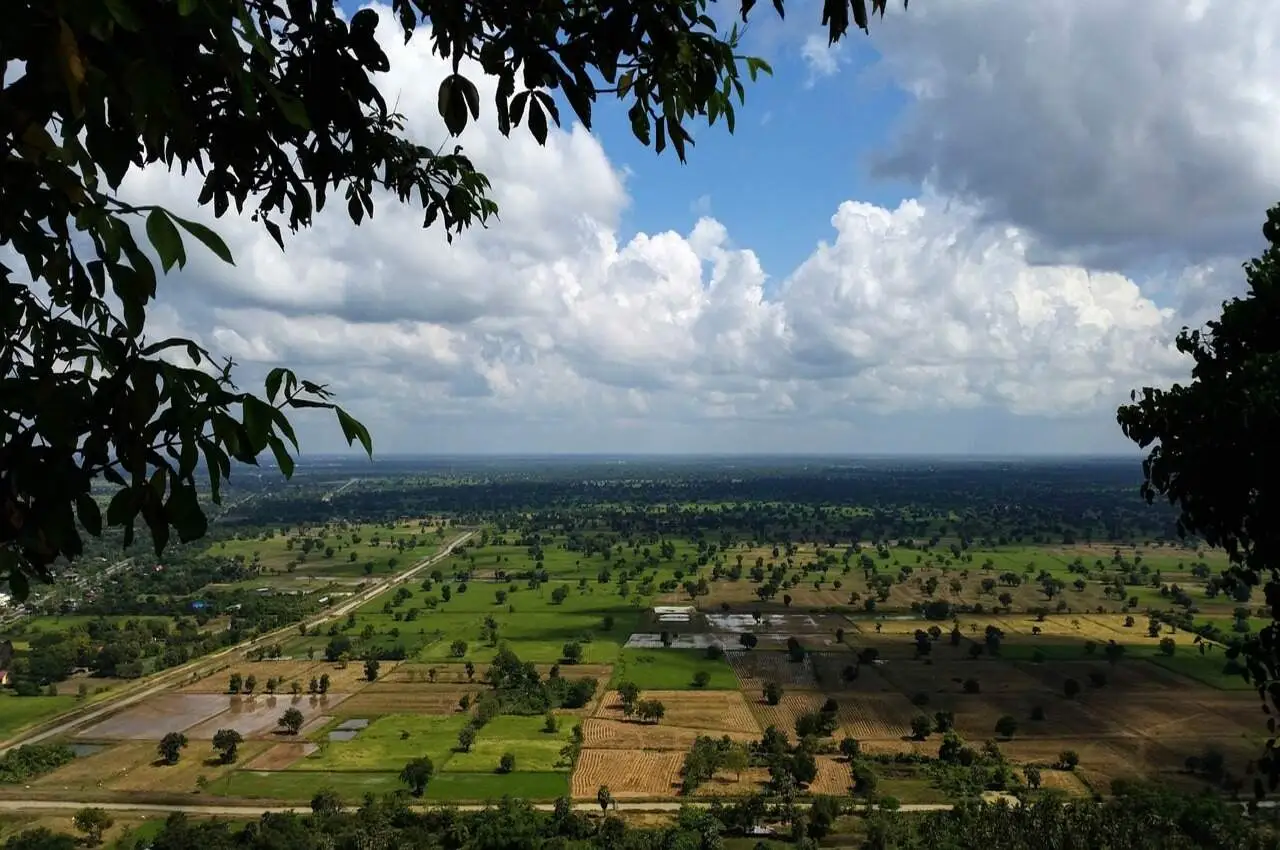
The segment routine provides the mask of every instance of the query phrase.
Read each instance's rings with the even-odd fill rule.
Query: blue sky
[[[734,133],[699,126],[687,166],[635,142],[620,106],[601,103],[592,136],[566,125],[539,148],[522,129],[502,139],[489,112],[494,83],[468,68],[482,95],[482,117],[457,140],[492,180],[502,221],[447,244],[439,233],[421,230],[419,212],[385,200],[359,229],[329,210],[279,254],[259,227],[231,216],[216,223],[237,256],[235,269],[195,260],[152,315],[154,333],[185,333],[236,359],[245,385],[281,362],[330,385],[386,452],[815,452],[955,454],[1131,454],[1114,412],[1134,387],[1184,381],[1190,366],[1171,347],[1178,328],[1213,317],[1222,299],[1241,292],[1240,262],[1257,252],[1264,210],[1280,196],[1280,58],[1264,46],[1280,39],[1280,23],[1265,0],[1181,0],[1130,5],[1098,0],[920,0],[827,53],[817,3],[790,6],[785,24],[759,3],[744,51],[768,59],[776,74],[750,86]],[[377,6],[392,67],[377,83],[408,117],[411,136],[435,147],[449,140],[436,111],[436,89],[447,68],[420,36],[404,46],[385,7]],[[205,220],[185,179],[156,171],[134,175],[129,190]],[[341,446],[330,421],[303,417],[304,450],[326,452]]]

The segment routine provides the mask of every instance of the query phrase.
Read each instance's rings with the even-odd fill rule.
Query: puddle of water
[[[77,743],[69,743],[69,748],[77,758],[87,757],[103,751],[107,749],[107,745],[103,744]]]
[[[370,721],[367,719],[348,719],[337,726],[335,730],[344,732],[349,731],[357,731],[368,727]]]
[[[330,741],[349,741],[353,739],[359,734],[359,730],[334,730],[329,733],[328,737]]]

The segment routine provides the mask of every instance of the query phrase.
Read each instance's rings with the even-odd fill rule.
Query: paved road
[[[239,819],[255,819],[264,813],[311,812],[308,806],[282,806],[270,807],[237,805],[157,804],[126,802],[106,802],[27,800],[0,799],[0,812],[13,811],[36,811],[73,812],[89,806],[115,812],[180,812],[196,815],[225,817]],[[677,812],[683,805],[708,806],[706,802],[622,802],[614,804],[614,810],[626,812]],[[950,804],[904,804],[899,809],[904,812],[948,811],[954,807]],[[486,808],[486,804],[460,804],[451,807],[463,811],[478,811]],[[594,811],[600,808],[595,802],[579,802],[574,804],[574,808],[581,811]],[[533,807],[540,811],[552,811],[555,804],[538,802]],[[428,804],[417,808],[427,808],[444,804]]]
[[[90,711],[84,712],[56,725],[31,734],[14,738],[0,746],[0,755],[17,746],[36,743],[54,737],[65,735],[76,728],[155,695],[186,679],[193,671],[205,668],[225,657],[261,645],[290,634],[296,634],[298,627],[293,625],[219,651],[149,677],[137,688],[106,699]],[[475,532],[465,532],[452,540],[436,553],[405,571],[377,582],[329,608],[307,622],[309,629],[335,618],[344,616],[388,589],[412,579],[416,574],[449,556],[455,547],[465,542]]]

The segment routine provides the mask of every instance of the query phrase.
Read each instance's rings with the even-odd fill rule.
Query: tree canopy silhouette
[[[1164,497],[1179,509],[1178,530],[1225,550],[1232,564],[1227,576],[1251,587],[1261,586],[1274,621],[1229,652],[1233,658],[1243,654],[1244,666],[1269,712],[1280,707],[1280,542],[1280,372],[1280,208],[1270,209],[1262,231],[1268,245],[1260,256],[1244,265],[1248,293],[1225,303],[1220,317],[1201,330],[1182,329],[1176,348],[1193,359],[1191,382],[1164,390],[1149,387],[1133,394],[1131,404],[1120,407],[1117,418],[1126,436],[1145,450],[1143,496],[1149,501]],[[1273,737],[1262,763],[1273,789],[1280,783],[1280,759],[1275,758]],[[1274,736],[1276,729],[1274,718],[1267,725]]]
[[[159,552],[174,531],[183,542],[203,536],[208,520],[196,483],[204,465],[214,503],[234,461],[252,464],[268,450],[286,477],[291,474],[298,442],[286,412],[300,407],[333,410],[347,441],[373,452],[369,431],[334,402],[329,389],[279,367],[268,374],[263,395],[241,391],[233,381],[233,365],[186,338],[148,339],[147,316],[161,273],[185,266],[193,239],[229,264],[235,258],[213,229],[117,192],[128,171],[159,164],[203,177],[197,201],[219,218],[233,208],[252,217],[280,246],[337,195],[356,225],[374,213],[375,201],[386,196],[422,207],[425,226],[440,226],[451,236],[498,213],[487,181],[458,146],[438,151],[413,139],[373,83],[391,64],[375,36],[382,17],[370,8],[346,18],[333,0],[112,0],[98,4],[20,0],[7,6],[0,44],[0,246],[7,255],[0,267],[0,575],[22,599],[31,576],[48,580],[54,560],[82,552],[82,534],[120,526],[127,546],[140,518]],[[739,54],[740,28],[719,32],[706,0],[560,0],[536,4],[499,0],[391,0],[390,7],[404,38],[425,37],[454,67],[438,88],[438,107],[450,134],[458,134],[483,111],[470,68],[498,78],[494,117],[503,135],[523,124],[540,144],[561,121],[556,92],[588,129],[601,94],[625,102],[635,138],[661,152],[669,146],[684,161],[694,118],[734,127],[734,101],[745,97],[744,80],[770,71],[765,61]],[[832,43],[885,7],[887,0],[824,0],[823,20]],[[99,479],[114,489],[104,517],[92,490]],[[746,22],[756,0],[742,0],[736,10]]]

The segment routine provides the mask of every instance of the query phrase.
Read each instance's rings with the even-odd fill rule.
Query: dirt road
[[[64,735],[79,727],[155,695],[188,678],[192,672],[214,665],[221,659],[296,633],[298,625],[292,625],[227,648],[147,678],[133,688],[106,699],[90,710],[79,713],[53,726],[31,733],[20,735],[0,745],[0,755],[17,746],[34,743]],[[388,589],[410,580],[420,572],[448,557],[454,549],[472,536],[475,532],[465,532],[447,543],[441,550],[401,573],[376,582],[348,598],[321,612],[306,622],[309,629],[335,618],[344,616]]]

